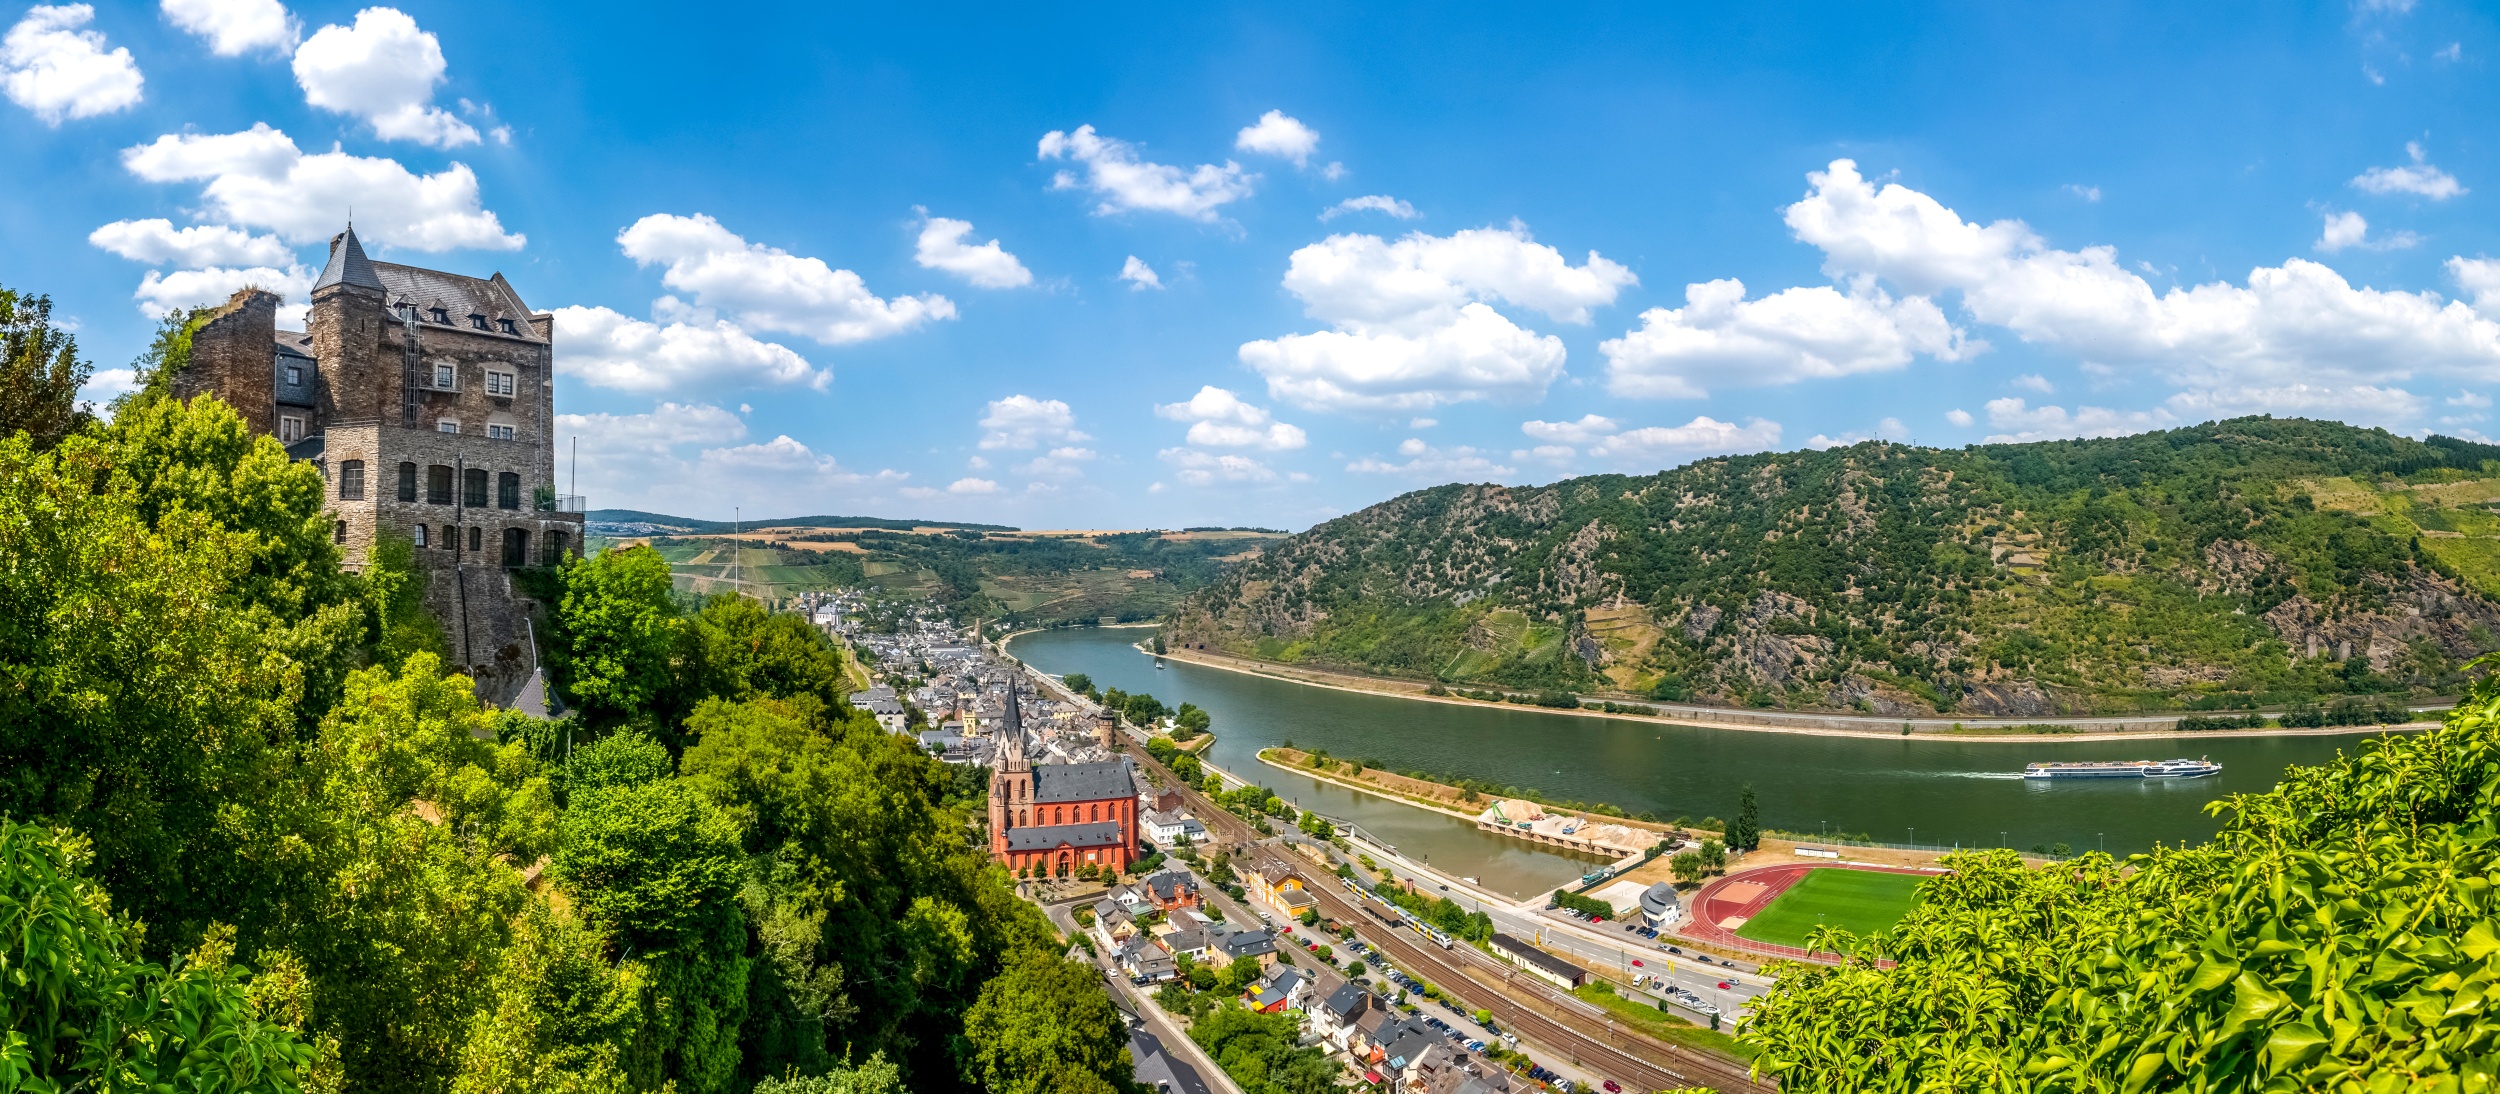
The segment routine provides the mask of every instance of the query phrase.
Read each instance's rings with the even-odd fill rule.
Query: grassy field
[[[1591,982],[1573,990],[1573,996],[1602,1007],[1642,1032],[1670,1043],[1706,1050],[1749,1062],[1759,1051],[1739,1043],[1731,1034],[1696,1026],[1645,1002],[1618,995],[1612,986],[1603,982]]]
[[[1865,935],[1887,930],[1917,903],[1916,886],[1926,879],[1921,876],[1839,868],[1813,869],[1736,932],[1743,937],[1770,944],[1803,947],[1809,934],[1820,925],[1831,925]]]

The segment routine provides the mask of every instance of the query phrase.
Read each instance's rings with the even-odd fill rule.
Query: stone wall
[[[233,407],[251,429],[261,433],[275,433],[275,311],[282,299],[274,293],[248,287],[233,294],[192,337],[190,363],[173,377],[172,391],[185,402],[199,394],[214,394]]]

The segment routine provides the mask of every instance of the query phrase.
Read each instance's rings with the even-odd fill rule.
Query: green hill
[[[1648,476],[1595,475],[1532,488],[1453,484],[1407,494],[1276,543],[1191,596],[1164,629],[1165,640],[1259,658],[1419,678],[1799,708],[2018,716],[2153,709],[2240,709],[2338,696],[2443,694],[2460,687],[2463,662],[2500,645],[2500,447],[2435,436],[2424,442],[2329,422],[2246,418],[2139,436],[1936,450],[1874,441],[1843,449],[1712,459]]]
[[[1017,530],[1009,526],[853,516],[816,516],[731,522],[698,519],[629,509],[602,509],[586,512],[586,520],[594,525],[646,525],[678,532],[698,534],[721,534],[740,529],[751,530],[767,528],[843,528],[909,530],[923,528],[1011,532]],[[595,526],[591,531],[596,534],[601,530]]]

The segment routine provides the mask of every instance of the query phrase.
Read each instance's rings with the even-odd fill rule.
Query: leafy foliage
[[[1764,1072],[1791,1090],[2273,1090],[2477,1089],[2495,1058],[2483,997],[2500,972],[2500,919],[2488,879],[2500,865],[2500,689],[2486,683],[2435,732],[2370,740],[2359,753],[2319,767],[2294,769],[2274,790],[2215,803],[2227,823],[2214,842],[2115,861],[2095,853],[2037,870],[2005,851],[1955,855],[1951,872],[1922,886],[1922,903],[1887,935],[1863,938],[1826,930],[1813,943],[1853,955],[1841,968],[1787,967],[1743,1035]]]
[[[979,998],[965,1015],[965,1038],[973,1048],[966,1058],[966,1078],[997,1094],[1115,1094],[1132,1083],[1126,1026],[1101,987],[1100,974],[1090,966],[1033,949],[982,987]]]
[[[75,336],[50,322],[51,298],[0,288],[0,435],[24,432],[36,450],[48,449],[85,425],[89,416],[77,406],[76,394],[89,378],[91,367],[77,355]]]

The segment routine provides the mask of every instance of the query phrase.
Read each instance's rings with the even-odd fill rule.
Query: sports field
[[[1927,879],[1919,875],[1838,868],[1819,868],[1808,871],[1760,913],[1747,920],[1736,932],[1741,937],[1770,944],[1803,947],[1810,932],[1826,924],[1864,934],[1887,930],[1917,903],[1916,886]]]

